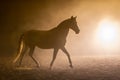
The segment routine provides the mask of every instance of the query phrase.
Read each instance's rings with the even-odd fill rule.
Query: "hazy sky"
[[[93,40],[94,40],[94,37],[96,30],[98,27],[99,22],[105,18],[108,18],[114,21],[120,22],[120,15],[119,17],[120,11],[120,7],[119,5],[120,1],[118,0],[44,0],[36,1],[32,0],[34,1],[25,1],[5,2],[5,1],[0,3],[0,38],[1,36],[0,42],[1,40],[0,47],[0,54],[7,54],[12,55],[16,52],[18,40],[20,35],[24,32],[28,30],[35,29],[44,30],[48,30],[55,27],[62,21],[72,16],[77,16],[77,21],[79,26],[81,30],[81,32],[79,35],[73,34],[75,33],[71,30],[70,29],[70,34],[68,35],[67,42],[66,46],[70,52],[75,54],[76,55],[87,54],[89,55],[99,53],[106,53],[110,49],[106,50],[102,47],[99,46],[101,45],[96,45]],[[118,46],[115,50],[110,51],[112,52],[116,52],[115,53],[119,52]]]

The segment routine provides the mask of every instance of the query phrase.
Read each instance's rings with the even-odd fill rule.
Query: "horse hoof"
[[[52,67],[49,67],[49,70],[52,70]]]
[[[70,64],[70,68],[73,68],[72,64],[71,66]]]
[[[35,67],[40,68],[40,66],[38,65]]]

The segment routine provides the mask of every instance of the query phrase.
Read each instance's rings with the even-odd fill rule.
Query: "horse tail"
[[[17,51],[17,55],[15,59],[14,58],[13,63],[15,63],[19,58],[22,52],[24,42],[23,44],[23,42],[24,34],[23,34],[20,36],[18,49]]]

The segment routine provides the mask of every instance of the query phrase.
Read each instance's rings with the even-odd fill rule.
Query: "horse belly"
[[[36,46],[43,49],[47,49],[54,48],[54,44],[46,42],[41,42],[43,43],[38,43]]]
[[[44,41],[46,42],[43,41],[39,43],[38,42],[37,47],[44,49],[57,48],[59,48],[65,45],[65,42],[61,42],[53,41]]]

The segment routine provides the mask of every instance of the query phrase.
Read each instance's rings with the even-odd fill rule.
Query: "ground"
[[[66,63],[65,66],[56,66],[58,65],[57,62],[53,65],[55,66],[50,71],[48,67],[44,67],[36,68],[35,66],[33,67],[28,66],[26,67],[24,66],[20,67],[10,66],[10,64],[8,63],[1,63],[4,61],[1,61],[0,68],[0,80],[120,80],[120,61],[119,56],[116,56],[112,57],[81,57],[74,59],[73,60],[74,69],[70,69],[68,65]],[[61,65],[65,64],[62,62],[58,64]]]

